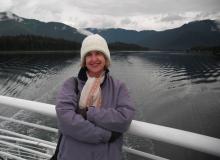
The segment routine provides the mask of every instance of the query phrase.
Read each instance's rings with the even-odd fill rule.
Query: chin
[[[97,74],[101,72],[101,70],[94,70],[93,73]]]

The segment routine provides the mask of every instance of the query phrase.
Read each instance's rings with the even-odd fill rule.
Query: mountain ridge
[[[220,32],[219,25],[216,21],[210,20],[205,20],[201,21],[194,21],[176,28],[163,31],[146,30],[142,31],[133,31],[131,32],[126,30],[110,29],[98,30],[98,32],[95,30],[89,29],[90,31],[94,33],[98,33],[107,39],[107,41],[112,42],[118,42],[116,41],[138,44],[142,46],[143,46],[155,49],[188,49],[198,45],[211,46],[220,45]]]
[[[85,28],[80,30],[60,22],[43,22],[38,20],[32,19],[28,19],[20,17],[10,12],[0,12],[0,36],[27,35],[36,35],[54,38],[59,38],[63,39],[77,42],[81,43],[81,41],[85,38],[86,34],[94,33],[98,33],[106,39],[108,43],[114,43],[119,42],[129,44],[133,44],[152,49],[161,49],[165,50],[172,49],[179,49],[183,50],[198,46],[220,46],[220,25],[217,21],[211,20],[207,20],[195,21],[184,24],[178,28],[170,29],[162,31],[148,30],[138,31],[134,30],[130,30],[119,28],[100,29],[94,28]]]
[[[37,20],[33,19],[19,18],[23,20],[18,21],[16,17],[20,17],[10,12],[0,12],[0,36],[4,36],[23,35],[33,35],[44,36],[54,38],[62,38],[66,40],[76,41],[77,42],[81,42],[85,37],[86,36],[78,32],[76,28],[67,25],[63,23],[57,22],[44,22]]]

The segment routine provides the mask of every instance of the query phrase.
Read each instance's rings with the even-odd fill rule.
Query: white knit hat
[[[106,40],[104,38],[97,34],[92,34],[94,35],[90,35],[85,38],[82,43],[81,50],[81,63],[84,63],[84,59],[87,53],[91,51],[99,51],[103,53],[106,57],[108,60],[110,64],[111,60],[110,57],[110,53]]]

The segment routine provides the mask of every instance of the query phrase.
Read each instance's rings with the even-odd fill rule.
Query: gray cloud
[[[175,21],[179,21],[184,19],[186,18],[180,15],[174,15],[170,14],[172,15],[166,15],[162,18],[161,19],[162,22],[167,22],[172,21],[170,22]]]
[[[107,0],[103,1],[99,0],[88,1],[77,0],[73,1],[69,1],[69,3],[75,6],[78,6],[84,12],[92,14],[101,14],[108,15],[121,16],[126,15],[130,16],[134,15],[138,15],[143,14],[141,15],[150,14],[164,14],[180,12],[205,11],[219,11],[220,9],[220,1],[218,0],[177,0],[166,0],[168,1],[162,0],[155,0],[151,1],[143,0],[124,0],[120,1],[116,0]]]
[[[212,12],[202,12],[197,14],[194,18],[195,20],[200,19],[211,19],[220,20],[220,12],[214,11],[210,11]]]
[[[0,2],[0,11],[5,11],[7,10],[26,18],[32,18],[44,21],[54,21],[63,22],[77,28],[84,27],[96,27],[100,28],[121,27],[129,29],[134,29],[138,30],[149,29],[162,30],[177,27],[189,21],[205,19],[220,19],[220,0],[157,0],[150,1],[146,0],[104,0],[92,0],[88,1],[78,0],[49,0],[45,1],[27,0],[4,0]]]
[[[132,22],[129,18],[125,18],[123,19],[119,22],[123,25],[131,24]]]
[[[2,12],[6,10],[9,10],[12,4],[12,1],[10,0],[5,0],[1,2],[0,3],[0,12]]]

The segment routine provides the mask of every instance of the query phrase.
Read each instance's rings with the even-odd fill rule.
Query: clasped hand
[[[85,120],[87,119],[87,115],[88,107],[84,107],[86,108],[81,108],[83,109],[79,108],[75,111],[77,112],[76,113],[81,115]],[[109,143],[113,142],[117,139],[123,134],[118,132],[112,131],[111,132],[111,136],[109,140]],[[93,107],[95,106],[90,106]]]

